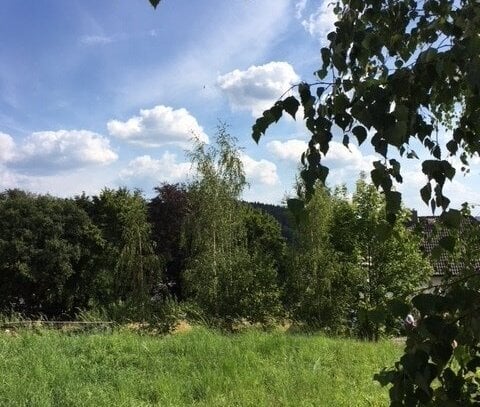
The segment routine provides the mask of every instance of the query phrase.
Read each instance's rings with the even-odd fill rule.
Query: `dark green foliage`
[[[11,309],[28,314],[44,314],[48,316],[57,316],[62,314],[73,315],[78,307],[86,307],[95,290],[95,276],[105,243],[98,228],[93,224],[87,215],[73,200],[56,198],[48,196],[38,196],[17,190],[9,190],[0,195],[0,307],[4,313]]]
[[[138,191],[132,192],[124,188],[115,190],[105,189],[99,195],[92,198],[92,218],[101,231],[103,236],[107,243],[104,250],[107,273],[105,276],[107,292],[104,294],[111,297],[110,302],[131,300],[138,304],[144,303],[147,297],[152,294],[155,286],[161,283],[161,269],[160,259],[154,254],[151,227],[148,219],[146,202]]]
[[[377,338],[381,327],[388,330],[394,328],[393,321],[388,318],[386,311],[389,298],[401,299],[407,297],[414,290],[426,284],[433,271],[427,260],[422,255],[420,251],[420,239],[406,228],[408,214],[404,211],[400,212],[394,224],[388,224],[385,218],[385,199],[372,184],[367,184],[362,177],[357,183],[357,188],[353,198],[355,218],[354,225],[354,232],[357,237],[356,248],[362,261],[363,277],[361,285],[362,298],[359,302],[359,321],[364,335],[370,338]]]
[[[151,5],[155,8],[157,7],[161,0],[149,0]]]
[[[441,263],[444,274],[442,284],[429,292],[422,292],[413,297],[412,302],[420,317],[416,328],[410,332],[404,355],[394,368],[385,371],[375,377],[384,385],[388,384],[392,386],[390,392],[392,405],[416,406],[421,404],[463,406],[479,405],[479,394],[478,377],[480,354],[479,340],[480,334],[479,305],[480,271],[480,227],[476,221],[469,216],[468,208],[464,208],[461,212],[452,210],[442,215],[443,224],[438,222],[430,237],[442,243],[432,251],[433,260],[437,268]],[[436,386],[435,380],[441,384]]]
[[[268,214],[274,218],[279,224],[281,228],[281,232],[286,241],[291,242],[293,238],[293,222],[291,214],[287,207],[278,205],[267,204],[258,202],[249,202],[248,204],[254,208],[262,211]]]
[[[149,220],[152,226],[152,238],[155,244],[154,248],[156,255],[165,260],[165,266],[163,278],[167,289],[170,294],[179,299],[183,299],[181,275],[184,268],[184,261],[187,255],[182,247],[181,240],[182,231],[188,210],[188,196],[186,186],[179,184],[169,184],[165,183],[160,186],[155,188],[157,195],[149,202],[148,206]]]
[[[331,237],[335,228],[335,224],[334,201],[323,186],[318,185],[312,198],[304,208],[297,208],[297,218],[296,238],[294,243],[289,249],[289,253],[285,266],[284,301],[293,318],[297,321],[333,332],[346,331],[348,324],[348,318],[356,300],[355,290],[357,285],[358,273],[354,265],[348,262],[342,252],[334,245],[340,243]]]

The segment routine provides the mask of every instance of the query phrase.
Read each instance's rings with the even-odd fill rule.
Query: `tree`
[[[153,287],[161,282],[161,274],[160,259],[154,254],[151,232],[151,226],[148,220],[146,203],[139,191],[132,192],[124,188],[114,190],[106,188],[99,195],[93,197],[91,211],[93,220],[101,230],[104,238],[109,243],[105,248],[105,260],[107,264],[108,274],[104,277],[108,281],[106,287],[110,286],[110,301],[127,300],[141,308],[145,307],[148,296],[152,293]]]
[[[295,242],[291,247],[286,261],[285,301],[294,319],[318,328],[328,329],[332,332],[338,332],[346,329],[348,317],[356,299],[355,292],[358,283],[356,270],[350,263],[344,262],[345,258],[341,252],[335,249],[332,239],[332,234],[335,229],[334,218],[334,200],[324,186],[319,183],[315,189],[314,195],[301,211],[296,212],[296,226]],[[300,187],[300,198],[302,193]]]
[[[351,233],[356,235],[356,247],[359,252],[364,272],[361,285],[362,297],[360,304],[360,322],[363,335],[377,340],[381,321],[385,322],[383,315],[390,298],[407,298],[412,292],[420,287],[427,285],[433,270],[427,259],[420,253],[420,239],[407,229],[406,225],[410,214],[403,210],[398,215],[396,222],[390,227],[385,219],[385,199],[377,190],[374,185],[366,183],[364,174],[359,180],[353,198],[353,207],[355,215],[355,219]]]
[[[248,214],[249,209],[239,202],[239,197],[246,184],[242,164],[233,138],[229,135],[224,127],[219,127],[216,144],[208,147],[198,141],[191,155],[192,162],[197,170],[199,176],[189,186],[189,202],[190,206],[185,229],[185,243],[189,256],[185,273],[185,279],[188,292],[208,316],[230,323],[242,318],[252,321],[263,321],[276,310],[279,295],[276,283],[276,271],[270,258],[262,253],[258,247],[249,251],[248,233],[245,223],[247,219],[253,220]]]
[[[72,200],[31,194],[18,190],[10,190],[0,194],[0,258],[2,259],[0,267],[0,307],[2,312],[17,311],[29,315],[41,313],[51,317],[66,315],[73,316],[79,308],[86,308],[95,294],[95,283],[96,275],[101,267],[101,252],[105,243],[98,228],[93,224],[85,212]]]

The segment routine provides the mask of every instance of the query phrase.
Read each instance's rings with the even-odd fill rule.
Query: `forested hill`
[[[291,242],[293,237],[293,225],[291,215],[287,207],[278,205],[275,205],[258,202],[244,202],[256,209],[261,210],[275,218],[281,227],[282,236],[288,241]]]

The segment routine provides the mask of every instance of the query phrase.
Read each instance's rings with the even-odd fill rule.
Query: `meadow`
[[[227,334],[199,327],[184,332],[162,336],[148,335],[119,329],[101,333],[67,333],[53,330],[21,331],[0,334],[0,405],[7,406],[263,406],[383,406],[388,404],[388,391],[373,380],[373,375],[383,367],[391,365],[401,354],[401,346],[387,340],[376,343],[306,334],[293,334],[252,330],[234,334]]]

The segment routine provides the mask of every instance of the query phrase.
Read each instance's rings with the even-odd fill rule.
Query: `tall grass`
[[[387,392],[371,379],[373,374],[385,365],[390,365],[400,353],[400,348],[390,342],[369,343],[310,335],[294,335],[253,331],[232,335],[227,335],[201,328],[196,328],[190,332],[161,337],[145,336],[130,332],[123,332],[71,335],[55,331],[21,332],[16,336],[0,334],[0,405],[11,406],[268,406],[381,406],[388,404]]]

